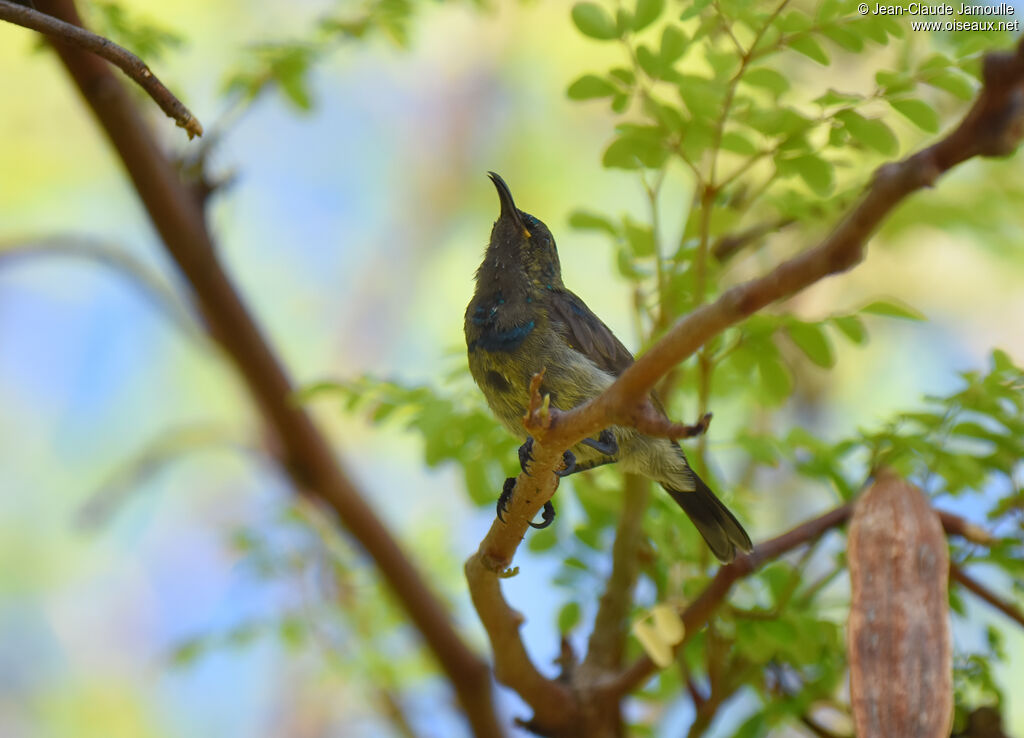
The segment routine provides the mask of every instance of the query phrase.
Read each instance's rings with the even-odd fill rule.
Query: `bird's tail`
[[[681,491],[663,483],[663,487],[688,516],[704,539],[714,555],[725,564],[733,560],[738,549],[749,553],[753,548],[750,538],[736,518],[703,481],[691,470],[694,487],[692,491]]]

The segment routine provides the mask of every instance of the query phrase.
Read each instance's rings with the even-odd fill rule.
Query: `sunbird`
[[[567,411],[600,395],[634,360],[633,356],[579,297],[564,286],[555,242],[546,224],[516,207],[508,184],[496,173],[488,172],[500,199],[500,215],[494,223],[484,258],[475,276],[475,293],[466,310],[464,326],[470,372],[499,421],[524,442],[520,450],[520,463],[526,471],[532,442],[522,423],[528,405],[531,377],[544,370],[540,393],[549,395],[552,407]],[[586,438],[566,453],[562,476],[618,461],[625,471],[643,475],[660,484],[691,520],[715,556],[723,562],[732,561],[738,550],[751,552],[752,543],[740,523],[690,467],[680,446],[674,440],[646,435],[631,427],[613,426],[602,431],[597,439]],[[497,505],[500,518],[515,480],[509,479]],[[545,505],[543,528],[554,518],[554,509]],[[652,392],[651,402],[663,416],[664,408]]]

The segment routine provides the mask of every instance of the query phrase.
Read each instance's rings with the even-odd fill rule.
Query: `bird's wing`
[[[590,358],[598,367],[614,376],[618,376],[635,361],[633,356],[611,331],[586,305],[578,296],[567,290],[557,290],[550,293],[550,316],[556,330],[561,332],[571,347]]]
[[[617,377],[634,362],[634,357],[612,332],[586,305],[581,299],[569,290],[559,290],[551,293],[551,319],[557,329],[561,327],[570,346],[588,357],[600,368]],[[649,397],[658,412],[667,417],[664,407],[656,392],[652,390]]]

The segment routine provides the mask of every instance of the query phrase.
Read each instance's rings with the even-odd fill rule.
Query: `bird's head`
[[[488,254],[507,269],[517,267],[526,271],[531,280],[544,285],[560,284],[561,280],[559,260],[554,240],[547,226],[537,218],[517,208],[508,185],[497,173],[489,172],[489,176],[497,190],[500,203],[500,213],[492,229],[488,250]]]

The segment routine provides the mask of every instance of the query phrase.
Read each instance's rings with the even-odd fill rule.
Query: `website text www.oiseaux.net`
[[[862,3],[858,6],[858,12],[863,15],[911,16],[910,26],[912,31],[999,31],[1020,32],[1020,22],[1018,18],[1007,18],[1016,14],[1016,8],[1007,2],[996,5],[974,5],[962,4],[958,7],[945,3],[933,5],[921,3],[911,3],[906,6]],[[968,16],[968,18],[956,17],[950,16]]]

